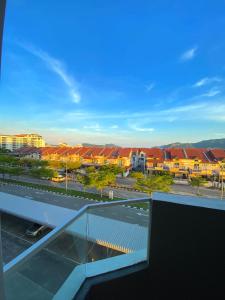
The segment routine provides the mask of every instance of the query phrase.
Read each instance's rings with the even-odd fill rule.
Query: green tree
[[[86,168],[86,173],[88,174],[96,172],[96,168],[94,166],[90,166]]]
[[[23,174],[24,173],[24,169],[21,167],[12,167],[8,169],[8,174],[11,176],[19,176]]]
[[[84,175],[79,175],[78,174],[77,179],[82,185],[83,183],[84,190],[88,187],[93,187],[97,189],[100,193],[102,198],[104,188],[109,185],[114,183],[116,179],[116,175],[108,170],[103,171],[99,170],[100,171],[96,171],[88,173]]]
[[[62,168],[63,166],[63,162],[56,160],[49,160],[48,162],[48,166],[53,169],[57,170]]]
[[[105,187],[109,185],[114,183],[116,179],[116,175],[114,173],[104,170],[106,171],[99,171],[95,173],[91,173],[89,174],[90,182],[90,186],[95,187],[99,192],[100,190],[101,198],[103,195],[103,191]]]
[[[5,175],[8,174],[8,168],[5,166],[0,166],[0,174],[2,174],[2,178],[5,179]]]
[[[81,162],[77,161],[68,161],[67,164],[67,168],[68,170],[73,172],[74,171],[75,171],[81,167]]]
[[[77,174],[77,181],[83,185],[83,190],[85,191],[87,187],[90,187],[91,185],[90,176],[88,175],[83,175],[79,174],[78,176]]]
[[[201,177],[193,177],[192,179],[191,177],[190,184],[191,186],[196,187],[196,195],[199,195],[200,188],[202,185],[203,187],[206,182],[206,180]]]
[[[18,163],[18,159],[12,156],[8,155],[0,155],[0,165],[10,165],[8,166],[12,165],[16,165]]]
[[[30,170],[30,175],[37,178],[51,178],[56,176],[59,174],[56,171],[48,168],[34,168]]]
[[[143,179],[144,178],[144,174],[141,172],[132,172],[130,176],[133,178],[138,179]]]
[[[124,170],[124,168],[120,166],[111,164],[107,164],[109,165],[105,165],[101,166],[99,170],[102,171],[106,172],[110,172],[116,175],[121,174],[123,174]]]
[[[6,154],[12,152],[8,149],[5,149],[0,147],[0,154]]]
[[[142,179],[138,179],[135,185],[134,184],[135,189],[139,190],[140,191],[145,192],[151,196],[154,191],[161,191],[166,192],[170,191],[170,188],[173,183],[173,180],[171,176],[165,175],[153,175]]]
[[[18,163],[21,167],[28,168],[46,167],[48,166],[48,162],[44,160],[41,160],[29,158],[20,158],[18,162]]]

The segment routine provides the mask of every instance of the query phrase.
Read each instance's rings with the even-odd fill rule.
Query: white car
[[[27,232],[25,232],[27,236],[30,236],[35,237],[41,234],[47,227],[43,225],[41,225],[37,223],[33,223],[26,231]]]

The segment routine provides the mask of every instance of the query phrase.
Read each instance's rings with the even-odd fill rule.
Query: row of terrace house
[[[160,171],[167,170],[175,176],[180,177],[196,176],[201,175],[201,176],[224,175],[225,177],[225,171],[221,171],[225,160],[225,150],[221,149],[208,149],[186,148],[171,148],[167,149],[155,148],[131,148],[109,147],[50,147],[36,148],[22,148],[15,151],[15,155],[45,160],[79,161],[84,166],[99,166],[107,164],[113,164],[123,167],[128,171],[132,169],[140,169],[145,172]]]
[[[221,149],[208,149],[186,148],[173,148],[165,149],[154,148],[150,149],[143,149],[142,151],[146,153],[146,167],[149,172],[153,170],[159,171],[162,170],[167,170],[176,177],[181,177],[185,178],[187,177],[202,176],[209,177],[213,175],[221,175],[225,178],[225,173],[223,170],[225,158],[225,150]]]
[[[133,151],[132,148],[106,147],[45,147],[43,148],[27,148],[19,149],[13,153],[19,156],[21,156],[32,158],[36,158],[44,160],[64,161],[66,160],[68,161],[81,162],[83,166],[99,166],[107,164],[112,164],[117,165],[123,167],[127,170],[130,170],[132,167],[132,155]]]

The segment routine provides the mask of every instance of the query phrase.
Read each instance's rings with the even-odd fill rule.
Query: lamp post
[[[68,173],[68,165],[67,164],[68,158],[67,154],[64,160],[64,157],[63,160],[65,163],[65,178],[66,176],[65,181],[65,188],[67,192],[68,186],[68,175],[67,177]]]
[[[66,186],[66,192],[68,187],[68,183],[67,170],[67,158],[66,160],[66,182],[65,180]]]
[[[220,168],[221,172],[221,201],[223,199],[224,191],[224,183],[223,178],[225,167],[225,162],[223,161],[222,160]]]

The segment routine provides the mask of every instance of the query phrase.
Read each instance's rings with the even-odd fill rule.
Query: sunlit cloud
[[[33,46],[33,45],[22,43],[18,43],[21,47],[33,55],[37,57],[43,61],[51,71],[55,73],[64,83],[68,89],[68,91],[72,100],[72,102],[77,103],[79,103],[81,99],[80,93],[79,93],[76,81],[75,80],[68,72],[63,62],[51,56],[51,55],[44,51]]]
[[[196,47],[191,48],[187,50],[183,53],[182,53],[180,57],[180,61],[184,61],[183,62],[191,60],[196,56],[196,54],[198,47],[194,46]]]

